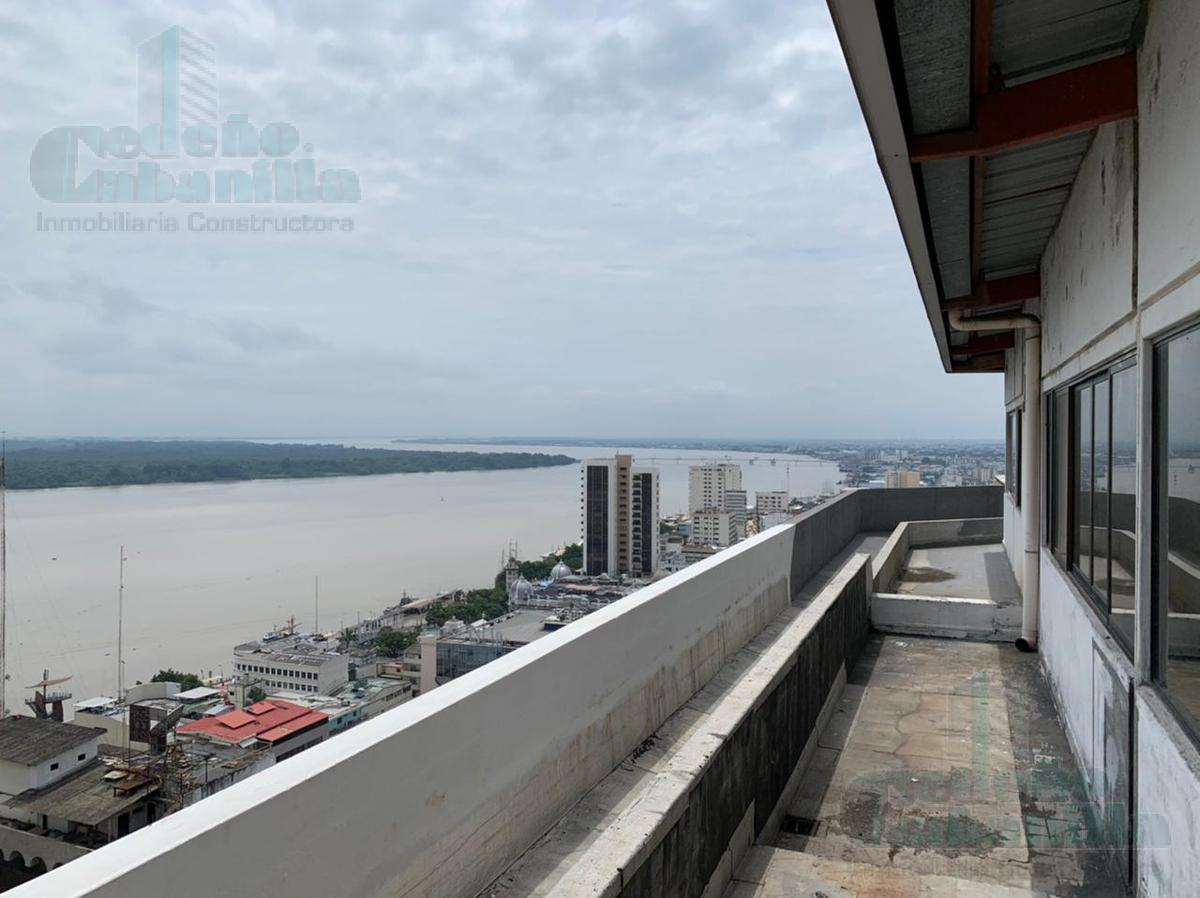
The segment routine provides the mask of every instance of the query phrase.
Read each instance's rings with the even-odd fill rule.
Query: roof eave
[[[830,11],[873,145],[877,160],[889,192],[943,367],[947,373],[953,370],[940,295],[902,116],[888,61],[888,55],[875,4],[858,0],[827,0]]]

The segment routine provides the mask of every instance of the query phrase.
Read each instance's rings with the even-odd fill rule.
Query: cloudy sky
[[[943,374],[823,1],[649,2],[330,2],[89,3],[0,3],[0,76],[7,101],[1,110],[0,426],[17,435],[301,436],[510,434],[813,437],[999,437],[1002,425],[1000,378]],[[62,205],[44,201],[30,186],[30,154],[42,134],[65,125],[138,126],[137,46],[175,24],[208,40],[215,47],[220,115],[294,124],[316,168],[353,170],[362,190],[357,204]],[[354,230],[328,233],[199,233],[188,230],[194,211],[205,216],[311,214],[351,218]],[[89,217],[120,211],[179,220],[175,234],[39,232],[37,215]],[[83,152],[79,172],[134,164]],[[219,161],[249,172],[252,158]],[[176,168],[212,167],[206,158]]]

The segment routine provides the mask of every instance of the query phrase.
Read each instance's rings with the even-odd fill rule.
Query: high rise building
[[[692,541],[708,545],[727,546],[745,537],[747,496],[742,487],[742,473],[739,465],[730,462],[692,466],[689,470],[689,511],[692,515],[693,529]],[[697,514],[702,512],[723,513],[728,517],[725,524],[716,523],[717,519],[710,514],[702,520],[699,528],[705,534],[702,540],[697,534]]]
[[[703,465],[691,466],[689,470],[689,512],[708,509],[725,509],[725,493],[727,489],[740,490],[742,486],[742,473],[739,465],[731,463],[716,463]]]
[[[770,491],[756,491],[755,498],[755,510],[757,514],[762,515],[778,513],[785,513],[788,509],[790,498],[787,491],[778,490]]]
[[[729,514],[733,526],[734,534],[733,543],[746,537],[747,508],[747,492],[742,489],[727,489],[725,491],[723,511]]]
[[[632,455],[619,453],[612,459],[596,459],[583,462],[581,469],[581,514],[584,572],[591,577],[606,573],[613,575],[649,576],[658,569],[659,473],[656,468],[634,466]]]
[[[737,524],[732,513],[723,510],[710,509],[691,512],[689,543],[704,546],[728,546],[738,541],[739,537]]]
[[[890,489],[901,488],[916,488],[922,485],[919,472],[907,469],[899,469],[888,471],[885,476],[886,487]]]

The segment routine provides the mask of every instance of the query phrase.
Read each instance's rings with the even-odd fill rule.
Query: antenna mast
[[[320,635],[319,622],[319,575],[314,577],[314,635]]]
[[[117,640],[118,691],[117,696],[119,702],[124,696],[124,681],[122,650],[123,624],[124,565],[125,561],[124,546],[121,544],[119,554],[119,584],[117,625],[118,623]]]

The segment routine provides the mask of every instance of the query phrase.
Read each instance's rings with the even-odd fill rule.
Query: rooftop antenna
[[[319,623],[319,575],[314,577],[314,634],[319,636],[320,632]]]
[[[123,543],[119,549],[119,581],[117,622],[118,626],[117,637],[117,655],[118,689],[117,696],[119,702],[124,696],[124,673],[122,652],[123,632],[123,606],[124,584],[124,566],[126,559]]]
[[[7,680],[6,667],[6,643],[7,639],[6,610],[7,553],[6,548],[6,486],[5,473],[6,451],[6,432],[0,432],[0,720],[6,719],[7,714],[5,697]]]

